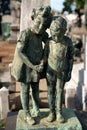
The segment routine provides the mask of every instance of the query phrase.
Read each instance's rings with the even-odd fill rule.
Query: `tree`
[[[85,0],[66,0],[63,4],[64,7],[62,11],[63,14],[66,10],[68,13],[72,13],[73,11],[73,5],[75,9],[74,11],[77,13],[78,16],[77,21],[77,26],[80,27],[81,27],[82,23],[81,16],[84,12],[80,11],[84,9]]]
[[[84,9],[82,8],[84,8],[85,0],[74,0],[76,4],[76,8]]]
[[[71,13],[72,13],[72,7],[74,0],[66,0],[63,4],[64,8],[62,9],[62,13],[66,12]]]
[[[12,13],[10,11],[10,0],[0,0],[0,15],[4,15]]]
[[[84,9],[84,6],[85,0],[65,0],[63,4],[64,8],[63,6],[62,12],[63,14],[66,10],[68,13],[72,13],[73,11],[73,6],[75,6],[75,9],[78,10]]]

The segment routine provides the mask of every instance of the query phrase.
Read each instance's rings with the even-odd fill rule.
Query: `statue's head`
[[[42,34],[48,27],[49,29],[49,27],[51,23],[52,17],[51,10],[50,6],[45,6],[47,7],[42,6],[40,7],[38,7],[33,9],[31,17],[33,21],[32,28],[31,28],[33,32],[37,34]]]
[[[59,41],[64,35],[67,29],[67,23],[65,19],[63,17],[59,16],[55,16],[52,21],[51,25],[50,26],[50,32],[53,40],[55,41]]]

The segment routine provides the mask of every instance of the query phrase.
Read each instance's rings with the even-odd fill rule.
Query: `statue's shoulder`
[[[20,32],[22,35],[29,35],[31,32],[32,31],[28,28]]]
[[[64,36],[64,40],[67,44],[68,46],[72,46],[73,45],[72,42],[71,38],[67,37],[69,36]]]
[[[20,32],[18,36],[17,41],[21,41],[26,39],[28,36],[29,38],[29,36],[31,32],[32,31],[28,28]]]

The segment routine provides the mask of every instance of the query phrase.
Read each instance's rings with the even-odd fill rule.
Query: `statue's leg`
[[[39,105],[39,82],[31,82],[32,92],[32,102],[33,106],[32,113],[33,116],[40,116]]]
[[[25,83],[21,83],[21,92],[20,97],[21,95],[21,101],[22,105],[25,115],[25,120],[26,120],[28,124],[32,125],[36,123],[35,122],[33,118],[31,116],[29,108],[29,92],[30,86],[27,86],[30,84]]]
[[[50,111],[48,118],[47,116],[47,121],[50,122],[52,122],[56,119],[55,114],[55,82],[50,80],[51,79],[47,79],[48,93],[48,100]]]
[[[57,79],[56,90],[56,117],[58,122],[63,123],[64,121],[64,117],[62,115],[62,106],[63,92],[65,82],[60,79]]]

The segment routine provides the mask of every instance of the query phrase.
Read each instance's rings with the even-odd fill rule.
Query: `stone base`
[[[19,112],[9,112],[7,116],[5,128],[5,130],[16,130],[16,120],[18,113]]]
[[[72,109],[65,109],[64,107],[63,111],[63,115],[66,121],[66,122],[61,124],[55,121],[51,123],[48,123],[46,117],[47,119],[47,117],[49,113],[49,109],[41,109],[41,118],[35,118],[35,119],[37,123],[36,125],[30,126],[24,121],[24,114],[23,110],[20,110],[17,117],[16,128],[16,130],[82,130],[82,127],[80,123]]]

